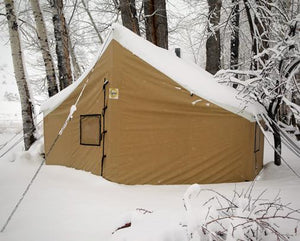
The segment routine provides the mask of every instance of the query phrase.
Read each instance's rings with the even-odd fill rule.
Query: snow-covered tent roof
[[[42,109],[45,116],[58,107],[76,88],[85,78],[95,65],[105,51],[107,47],[112,40],[115,40],[125,48],[176,82],[176,83],[192,93],[227,110],[243,117],[251,121],[255,121],[254,115],[262,111],[262,107],[257,103],[252,103],[244,101],[241,97],[238,97],[238,91],[230,87],[219,84],[213,77],[211,74],[194,64],[189,63],[184,60],[177,57],[174,53],[156,46],[122,26],[118,24],[113,24],[107,38],[106,39],[94,62],[77,81],[51,98],[43,104]]]
[[[261,133],[253,122],[256,109],[255,105],[248,105],[238,98],[236,90],[217,83],[211,75],[194,64],[189,64],[167,50],[161,49],[119,25],[114,24],[94,64],[79,80],[49,100],[44,107],[44,133],[45,153],[52,153],[46,155],[46,163],[52,165],[63,165],[87,171],[104,177],[111,181],[127,184],[167,184],[232,182],[253,180],[262,167],[263,155],[263,141]]]

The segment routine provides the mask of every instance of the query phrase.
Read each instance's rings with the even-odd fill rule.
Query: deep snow
[[[183,200],[184,194],[190,185],[164,185],[160,186],[142,185],[129,186],[113,183],[86,172],[60,166],[50,166],[45,164],[4,232],[0,234],[0,241],[10,241],[23,240],[27,241],[50,240],[62,241],[69,240],[136,240],[143,241],[156,240],[167,240],[182,241],[187,240],[185,225],[186,221]],[[42,150],[42,141],[38,141],[29,152],[21,152],[8,155],[0,160],[0,225],[2,227],[43,159],[39,154]],[[280,191],[283,202],[292,202],[291,206],[299,208],[300,200],[300,180],[284,165],[277,167],[270,162],[273,153],[270,147],[266,143],[265,159],[267,163],[256,184],[253,193],[258,193],[267,188],[269,197],[273,197]],[[238,183],[236,184],[225,184],[203,185],[202,187],[214,189],[225,195],[230,196],[235,188],[240,189],[249,187],[249,183]],[[290,164],[300,173],[299,160],[284,148],[283,153]],[[131,221],[131,227],[116,230]],[[7,136],[1,135],[0,143],[5,142]],[[199,197],[203,200],[207,197]]]
[[[113,183],[86,172],[60,166],[50,166],[44,165],[4,232],[0,234],[0,241],[37,241],[96,240],[165,241],[187,241],[187,230],[185,226],[188,222],[184,206],[183,197],[190,185],[178,185],[162,186],[140,185],[130,186]],[[28,152],[22,152],[22,145],[19,145],[6,155],[0,159],[0,229],[1,229],[42,161],[40,154],[44,148],[41,140]],[[267,188],[267,197],[272,198],[280,191],[283,203],[291,203],[291,207],[300,208],[300,179],[293,174],[284,163],[281,167],[274,166],[272,162],[273,151],[266,142],[264,163],[266,164],[255,185],[254,196]],[[17,92],[16,87],[12,81],[12,72],[6,59],[0,58],[0,64],[2,79],[1,86],[6,88],[0,88],[0,147],[13,137],[21,125],[20,110],[19,104],[14,96]],[[224,184],[202,185],[201,188],[211,188],[225,195],[230,197],[235,189],[241,190],[249,187],[250,183],[238,183],[236,184]],[[300,174],[300,161],[284,147],[283,152],[284,157],[295,170]],[[284,233],[287,229],[284,219],[280,226]],[[199,196],[199,202],[206,200],[207,196]],[[131,223],[131,227],[116,230],[129,223]],[[10,146],[8,145],[0,151],[0,156]],[[300,240],[299,236],[290,240]],[[8,56],[11,54],[7,53],[1,56]],[[14,140],[18,140],[22,132]]]

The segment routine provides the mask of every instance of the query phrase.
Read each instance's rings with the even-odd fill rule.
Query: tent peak
[[[238,91],[231,87],[223,85],[217,82],[213,75],[206,71],[196,64],[188,62],[182,58],[178,58],[173,52],[156,46],[152,43],[144,39],[120,24],[116,23],[111,27],[112,35],[111,39],[115,40],[125,48],[176,82],[180,86],[192,93],[211,102],[254,123],[256,114],[264,112],[264,108],[258,103],[253,102],[251,103],[240,96]]]
[[[212,75],[195,64],[189,63],[182,59],[177,57],[173,52],[156,46],[150,42],[144,39],[118,23],[113,23],[111,28],[95,60],[92,64],[77,81],[51,98],[42,105],[42,110],[46,116],[63,102],[87,76],[94,67],[112,41],[113,39],[123,47],[177,83],[181,87],[194,94],[202,98],[227,110],[245,118],[252,122],[255,121],[254,115],[263,112],[262,107],[257,103],[252,103],[246,102],[238,96],[238,91],[230,87],[219,84]]]

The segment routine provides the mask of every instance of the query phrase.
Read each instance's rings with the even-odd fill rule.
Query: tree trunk
[[[238,70],[239,56],[239,21],[240,17],[239,10],[239,0],[232,0],[233,7],[232,12],[232,17],[231,21],[232,27],[231,39],[230,58],[230,69],[236,70],[237,68]]]
[[[274,147],[276,151],[274,151],[274,164],[278,166],[282,165],[281,164],[281,138],[280,133],[279,133],[277,128],[273,126],[275,124],[271,125],[273,129],[274,133],[273,132],[274,142]]]
[[[72,83],[72,76],[70,60],[69,47],[69,43],[68,30],[66,24],[65,18],[63,12],[63,0],[50,0],[53,16],[54,33],[56,41],[56,50],[58,66],[59,76],[60,88],[61,90],[65,88]]]
[[[270,22],[268,16],[269,12],[271,12],[271,10],[269,4],[269,0],[256,0],[257,4],[261,7],[257,10],[258,14],[259,15],[255,14],[254,22],[257,29],[258,34],[260,37],[258,42],[257,40],[257,49],[258,53],[262,53],[265,49],[269,48],[269,38],[270,30],[269,25],[270,27]],[[262,63],[265,63],[267,59],[268,61],[268,56],[267,54],[263,54],[260,58]],[[259,63],[257,63],[257,64],[259,68]]]
[[[262,6],[259,11],[257,8],[253,13],[253,6],[250,6],[250,4],[248,0],[244,0],[245,8],[249,25],[252,41],[252,50],[253,56],[256,56],[267,48],[269,47],[269,22],[265,16],[264,18],[264,14],[262,9],[268,9],[270,12],[270,6],[263,6],[263,2],[260,0],[256,0],[257,4]],[[252,70],[256,70],[260,67],[259,65],[259,61],[254,59],[251,64],[251,68]],[[266,54],[262,56],[261,55],[260,59],[263,63],[264,62],[269,58]],[[256,15],[260,12],[260,16]],[[268,1],[264,2],[268,4]]]
[[[272,100],[269,106],[268,113],[268,115],[273,122],[271,123],[270,124],[273,130],[274,144],[275,151],[274,152],[274,161],[275,165],[281,165],[281,137],[278,128],[275,123],[276,121],[276,115],[280,106],[281,98],[281,97]]]
[[[144,3],[145,24],[146,32],[146,36],[147,40],[158,46],[163,48],[168,49],[168,25],[167,20],[166,5],[165,0],[145,0]]]
[[[82,72],[77,60],[75,53],[74,48],[72,45],[71,39],[69,34],[68,36],[69,44],[70,49],[69,50],[70,52],[73,70],[73,75],[75,82],[80,77]]]
[[[47,34],[45,25],[40,7],[39,2],[38,0],[30,0],[34,17],[36,24],[39,43],[42,53],[44,64],[45,66],[46,76],[48,87],[48,91],[49,97],[50,97],[58,93],[58,89],[57,85],[56,80],[55,70],[52,58],[50,53],[50,49],[48,43]]]
[[[5,0],[6,15],[8,22],[9,34],[11,46],[12,56],[15,76],[17,84],[21,102],[22,117],[23,125],[24,142],[25,146],[25,150],[28,150],[32,144],[35,140],[34,133],[35,129],[33,117],[33,108],[27,83],[26,79],[24,66],[21,46],[19,34],[18,29],[18,25],[15,13],[14,12],[14,0]]]
[[[257,55],[263,52],[267,48],[269,47],[269,35],[270,31],[269,26],[269,21],[267,17],[270,11],[269,0],[264,1],[260,0],[255,0],[256,4],[260,6],[259,8],[251,6],[248,0],[244,0],[245,8],[249,25],[252,41],[252,52],[254,56],[258,57]],[[268,108],[268,114],[269,118],[274,122],[269,123],[273,130],[274,144],[275,151],[274,152],[274,163],[277,165],[281,165],[281,137],[278,128],[275,123],[276,123],[276,115],[280,106],[281,99],[280,94],[280,88],[277,88],[277,97],[272,100]],[[267,61],[268,57],[266,54],[259,56],[259,59],[254,59],[251,64],[251,69],[256,70],[261,67],[260,64],[263,64]],[[279,82],[275,85],[279,87]]]
[[[252,18],[250,7],[248,0],[244,0],[244,2],[247,18],[249,26],[252,42],[251,46],[252,48],[252,52],[253,56],[257,55],[257,39],[255,34],[254,25],[253,16]],[[257,70],[257,65],[255,61],[253,60],[252,59],[250,69],[253,70]]]
[[[123,25],[132,31],[139,35],[140,35],[140,31],[137,17],[135,4],[135,0],[120,0],[120,4],[121,16]]]
[[[157,45],[156,33],[154,23],[154,0],[145,0],[143,4],[145,17],[145,23],[146,35],[146,39],[156,45]]]
[[[206,44],[206,70],[212,74],[214,74],[220,69],[221,61],[220,63],[221,54],[220,33],[220,31],[218,27],[220,20],[220,11],[222,3],[222,1],[220,0],[207,0],[209,8],[209,17],[208,34],[208,38]]]

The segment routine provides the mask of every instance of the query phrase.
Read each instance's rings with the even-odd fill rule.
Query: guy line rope
[[[11,219],[15,213],[21,203],[26,195],[37,176],[41,169],[44,164],[47,157],[50,153],[61,135],[62,135],[65,128],[69,122],[72,118],[71,110],[70,109],[70,113],[64,123],[64,124],[53,142],[47,153],[45,153],[45,157],[34,174],[26,188],[21,197],[10,214],[8,218],[3,226],[1,230],[1,232],[4,232]],[[84,91],[89,80],[89,77],[88,77],[77,99],[75,103],[75,108],[78,103]],[[16,143],[10,149],[0,156],[1,157],[3,156],[17,144],[22,140],[22,136],[20,140],[19,138]],[[92,71],[92,73],[94,69],[93,67]],[[38,124],[42,122],[40,120],[40,122]]]
[[[99,58],[98,58],[96,62],[87,76],[87,79],[81,90],[81,91],[75,103],[71,108],[70,112],[61,129],[52,144],[47,153],[45,153],[45,157],[34,174],[31,180],[27,186],[21,197],[10,214],[8,218],[2,228],[0,232],[4,232],[11,219],[26,195],[41,169],[47,157],[50,153],[67,125],[72,118],[72,115],[76,110],[76,107],[86,87],[89,80],[89,75],[93,72]],[[110,37],[112,33],[112,31],[111,30],[98,56],[102,56],[102,54],[105,49]],[[12,149],[11,147],[5,154],[1,155],[0,158],[5,155],[8,151]],[[73,109],[74,112],[72,113],[72,107],[75,106],[75,110]],[[20,142],[19,138],[18,140],[18,144]],[[1,147],[0,150],[1,151],[3,147]],[[13,148],[16,144],[16,142],[14,146],[13,144]],[[40,120],[40,122],[38,124],[42,122]],[[13,136],[13,138],[11,140],[15,138]]]

